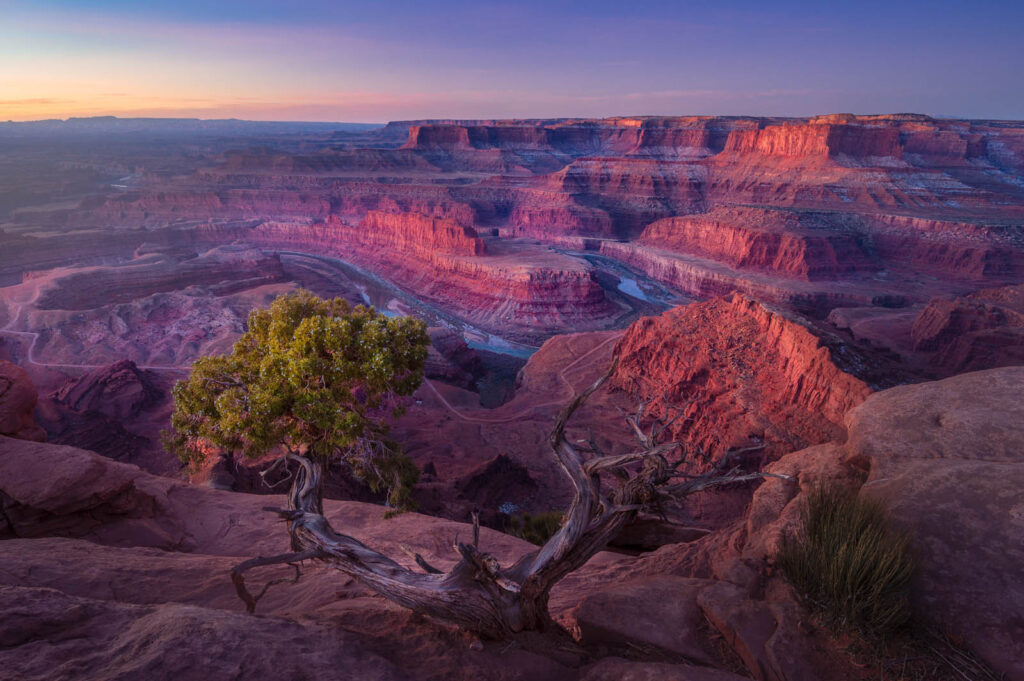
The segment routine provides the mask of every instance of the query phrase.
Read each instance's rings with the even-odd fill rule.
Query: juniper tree
[[[419,476],[415,466],[388,435],[387,418],[403,412],[399,397],[409,395],[421,384],[429,340],[423,321],[407,317],[390,318],[362,304],[353,308],[343,299],[323,300],[303,290],[278,297],[267,309],[256,309],[249,314],[247,329],[228,354],[201,358],[194,363],[189,378],[177,383],[173,389],[174,409],[166,442],[186,464],[201,464],[213,449],[258,457],[282,451],[279,462],[304,460],[323,470],[342,459],[374,490],[387,490],[389,505],[402,509],[410,504],[409,492]],[[314,508],[321,509],[322,484],[312,491]]]

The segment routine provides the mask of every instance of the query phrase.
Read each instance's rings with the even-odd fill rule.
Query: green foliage
[[[534,544],[543,545],[559,530],[564,520],[564,513],[557,511],[550,511],[537,514],[523,513],[521,516],[510,516],[510,533]]]
[[[396,507],[407,507],[410,489],[419,477],[416,467],[389,438],[385,417],[402,413],[396,397],[409,395],[421,384],[429,340],[424,322],[409,317],[390,318],[362,305],[352,308],[343,299],[323,300],[306,290],[279,296],[268,309],[254,309],[248,317],[248,329],[226,355],[201,358],[194,363],[189,378],[177,383],[173,389],[174,412],[165,442],[185,464],[201,464],[212,449],[230,450],[255,458],[280,448],[303,453],[326,466],[341,455],[372,488],[389,490],[389,503]]]
[[[854,492],[832,487],[819,487],[811,492],[802,511],[800,530],[796,536],[785,538],[776,563],[796,589],[806,606],[820,614],[833,629],[853,629],[876,639],[897,629],[909,621],[908,590],[914,567],[907,537],[893,529],[886,509],[876,501],[863,499]]]

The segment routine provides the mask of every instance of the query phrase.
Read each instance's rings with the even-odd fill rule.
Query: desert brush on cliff
[[[509,533],[537,545],[543,545],[559,530],[566,516],[560,511],[548,511],[534,514],[525,513],[510,518]]]

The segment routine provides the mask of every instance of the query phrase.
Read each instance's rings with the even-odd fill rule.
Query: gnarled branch
[[[641,446],[637,451],[613,456],[601,454],[591,433],[588,450],[593,456],[587,461],[565,436],[568,421],[591,395],[605,384],[615,366],[571,401],[558,415],[548,441],[556,461],[572,484],[574,496],[562,525],[542,548],[527,554],[504,569],[495,557],[479,549],[479,516],[474,512],[472,544],[455,542],[461,560],[446,573],[434,567],[416,552],[401,547],[425,573],[415,572],[349,536],[334,531],[322,513],[322,475],[319,464],[292,450],[284,458],[298,463],[286,509],[273,509],[287,521],[294,553],[245,561],[231,573],[239,594],[251,613],[270,584],[255,598],[246,590],[242,574],[253,567],[278,563],[289,563],[312,558],[342,572],[394,602],[422,614],[431,615],[495,639],[528,629],[545,629],[551,622],[546,603],[552,585],[596,555],[639,511],[657,504],[666,494],[685,495],[726,484],[746,482],[768,476],[763,473],[744,473],[723,463],[707,473],[679,482],[678,463],[670,464],[666,457],[679,447],[677,443],[657,443],[669,424],[654,423],[646,432],[640,424],[645,405],[625,418]],[[603,472],[617,484],[610,489],[603,489]]]

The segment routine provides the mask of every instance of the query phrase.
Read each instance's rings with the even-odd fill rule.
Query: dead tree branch
[[[453,623],[487,637],[502,638],[521,631],[548,628],[552,623],[548,610],[548,596],[553,585],[597,554],[640,510],[655,507],[665,495],[686,495],[722,485],[748,482],[768,475],[721,468],[684,480],[667,458],[679,449],[679,444],[657,442],[683,410],[664,423],[656,422],[645,431],[640,424],[646,405],[625,417],[641,448],[623,455],[603,455],[592,436],[582,450],[594,455],[587,461],[565,435],[569,420],[595,391],[602,388],[615,366],[576,397],[559,413],[548,441],[556,461],[571,483],[574,495],[561,528],[539,549],[526,554],[510,566],[502,567],[496,557],[480,550],[478,513],[473,516],[472,545],[455,541],[460,560],[447,572],[440,571],[415,552],[401,547],[425,573],[414,572],[349,536],[334,531],[322,513],[322,473],[320,464],[292,450],[284,458],[298,463],[286,509],[274,509],[288,524],[293,553],[246,561],[231,571],[237,592],[251,613],[270,584],[255,597],[247,591],[242,574],[253,567],[313,559],[340,571],[403,607]],[[605,490],[604,480],[609,478],[615,483]]]

